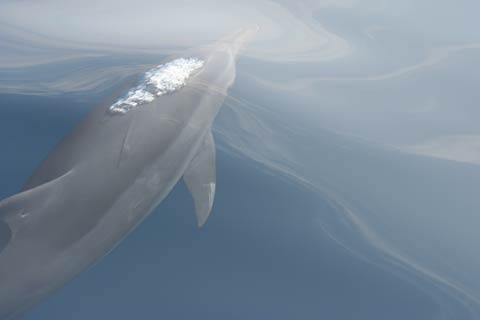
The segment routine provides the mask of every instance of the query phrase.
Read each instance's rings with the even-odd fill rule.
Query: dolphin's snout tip
[[[260,26],[257,24],[252,24],[254,25],[247,26],[240,30],[240,32],[244,32],[244,33],[248,32],[253,34],[257,33],[260,29]]]
[[[239,33],[239,37],[244,38],[244,40],[250,40],[259,32],[260,28],[261,27],[257,24],[255,24],[241,29]]]
[[[260,26],[258,24],[254,24],[251,28],[252,28],[255,33],[256,33],[260,30]]]
[[[235,53],[238,53],[244,50],[247,45],[250,44],[260,29],[260,27],[257,23],[253,25],[242,28],[233,34],[224,38],[229,45],[231,50]]]

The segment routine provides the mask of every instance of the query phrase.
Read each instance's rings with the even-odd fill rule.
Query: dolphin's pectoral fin
[[[210,131],[206,134],[204,142],[199,151],[192,160],[188,168],[185,172],[183,178],[193,198],[197,218],[198,226],[202,227],[208,218],[212,208],[215,192],[216,181],[215,158],[215,146],[212,134]]]
[[[12,233],[10,228],[8,224],[4,221],[0,220],[0,254],[6,246],[7,246],[11,239]]]
[[[24,191],[14,195],[9,198],[0,201],[0,219],[6,222],[12,230],[14,232],[25,222],[31,219],[31,217],[35,215],[35,211],[41,211],[40,209],[45,206],[58,195],[58,193],[63,187],[67,177],[71,175],[73,171],[73,169],[55,179],[30,189]]]

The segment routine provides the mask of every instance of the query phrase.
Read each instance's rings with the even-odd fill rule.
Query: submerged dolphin
[[[223,102],[229,88],[234,82],[237,53],[256,32],[256,28],[247,28],[212,45],[178,55],[174,61],[150,71],[146,82],[133,89],[122,99],[111,105],[105,105],[95,109],[58,145],[32,176],[22,192],[0,202],[0,319],[16,317],[105,255],[155,208],[169,193],[182,176],[193,197],[199,226],[204,225],[212,208],[215,189],[215,149],[211,131],[211,125]]]

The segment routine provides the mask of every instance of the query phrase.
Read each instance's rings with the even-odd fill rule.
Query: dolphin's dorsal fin
[[[202,228],[209,216],[213,205],[216,184],[215,155],[215,146],[211,130],[205,136],[204,141],[198,152],[192,160],[183,177],[186,184],[193,198],[197,218],[198,226]]]

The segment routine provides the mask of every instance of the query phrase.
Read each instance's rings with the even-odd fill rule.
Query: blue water
[[[211,218],[203,229],[197,229],[191,199],[183,183],[179,183],[172,193],[151,215],[146,221],[111,253],[97,264],[33,310],[28,319],[188,319],[193,317],[203,319],[436,319],[439,313],[437,305],[428,294],[411,282],[360,258],[340,246],[323,232],[318,221],[332,219],[336,213],[322,197],[238,154],[220,142],[217,158],[217,192],[215,205]],[[0,144],[2,151],[0,162],[0,196],[5,197],[16,192],[35,167],[48,152],[101,97],[62,96],[43,97],[4,95],[0,97],[2,112],[0,120]]]

